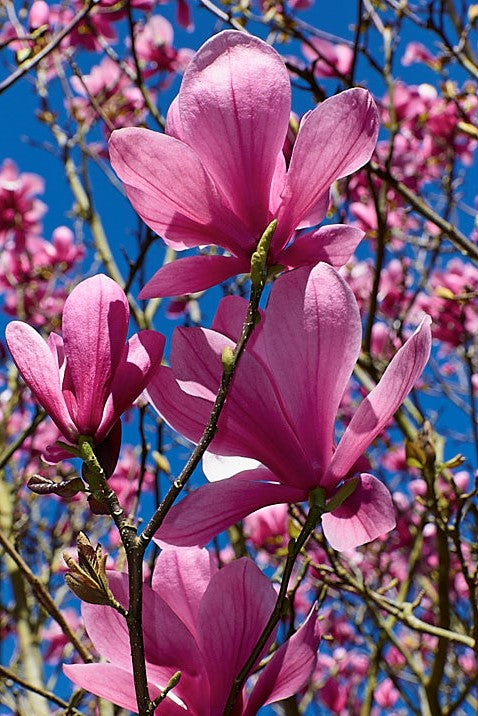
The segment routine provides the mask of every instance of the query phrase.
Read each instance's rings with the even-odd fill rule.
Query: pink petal
[[[111,393],[108,398],[101,423],[95,437],[100,442],[105,438],[112,426],[127,409],[131,407],[133,403],[148,385],[152,377],[160,366],[164,348],[165,338],[162,334],[152,330],[143,330],[133,336],[123,348],[123,354],[115,373],[111,388]]]
[[[200,487],[172,508],[156,534],[156,538],[164,543],[179,545],[205,545],[216,535],[247,515],[267,505],[273,504],[301,502],[308,497],[306,491],[268,481],[274,477],[266,468],[259,468],[226,480],[216,482]]]
[[[61,432],[66,438],[75,442],[78,434],[70,416],[61,389],[60,376],[57,359],[52,353],[48,345],[32,327],[19,321],[13,321],[6,326],[6,341],[15,363],[21,375],[35,397],[53,420]]]
[[[127,670],[131,669],[131,661],[128,631],[126,621],[117,611],[107,606],[82,603],[81,610],[85,628],[96,650],[100,655],[118,666]],[[108,572],[108,576],[113,593],[120,603],[126,608],[128,607],[128,578],[126,574]]]
[[[192,634],[164,600],[147,585],[143,583],[143,614],[145,654],[149,680],[160,680],[166,668],[170,676],[178,670],[182,671],[181,681],[175,692],[181,699],[198,688],[200,683],[205,677],[203,661],[196,642]],[[127,670],[131,669],[131,662],[129,640],[125,619],[110,607],[83,603],[82,614],[87,632],[97,651],[103,656],[116,665]],[[108,572],[109,585],[115,596],[126,609],[128,605],[128,575]],[[204,688],[207,693],[207,683]]]
[[[248,302],[246,299],[239,296],[226,296],[220,301],[211,325],[212,329],[231,339],[235,345],[240,337],[247,312]],[[265,313],[262,309],[259,309],[260,319],[258,326],[254,331],[247,344],[247,352],[254,356],[258,361],[265,353],[265,349],[263,343],[262,329]]]
[[[226,296],[220,301],[211,326],[213,330],[226,336],[236,343],[241,333],[247,311],[248,302],[245,298],[238,296]],[[251,343],[248,343],[248,350]],[[261,310],[261,318],[263,313]]]
[[[64,449],[59,447],[55,444],[50,444],[45,446],[41,456],[43,461],[49,464],[55,464],[63,460],[67,460],[72,459],[72,453]]]
[[[410,391],[421,374],[429,358],[431,347],[431,318],[426,316],[419,327],[400,349],[390,363],[380,381],[358,408],[340,441],[323,482],[324,486],[332,486],[345,477],[352,466],[387,424]]]
[[[110,663],[97,663],[95,664],[80,664],[64,665],[63,670],[66,676],[78,686],[127,710],[138,713],[132,667],[125,669]],[[161,705],[161,712],[168,716],[184,716],[185,709],[173,702],[175,690],[172,691],[171,698],[166,698]],[[173,672],[165,672],[164,677],[159,685],[149,683],[148,687],[150,698],[156,698],[168,682]]]
[[[320,228],[315,232],[302,235],[296,238],[290,246],[277,255],[276,262],[289,268],[301,266],[313,266],[321,261],[330,264],[336,268],[339,268],[347,263],[364,235],[363,231],[354,227],[342,225],[328,225]]]
[[[196,152],[184,143],[173,137],[141,128],[123,128],[113,132],[109,142],[110,162],[125,186],[128,197],[141,218],[155,231],[164,237],[170,245],[179,250],[189,247],[213,243],[228,248],[235,245],[234,236],[241,242],[246,229],[240,225],[240,221],[223,206],[215,186],[206,172]]]
[[[210,417],[212,405],[211,400],[189,395],[180,388],[171,369],[161,366],[148,384],[147,394],[151,404],[166,422],[178,432],[193,442],[198,443]]]
[[[211,446],[211,451],[223,455],[234,455],[256,459],[271,469],[281,482],[289,482],[297,486],[311,484],[310,468],[301,439],[299,426],[290,421],[289,408],[281,393],[281,386],[267,364],[266,356],[256,351],[247,351],[243,354],[218,425],[218,430]],[[207,329],[177,329],[174,334],[171,355],[171,364],[176,378],[185,393],[206,396],[197,386],[205,387],[211,397],[211,409],[214,397],[219,387],[222,373],[221,357],[225,346],[231,346],[231,341],[221,334]],[[156,406],[164,417],[177,430],[184,425],[183,415],[194,409],[190,402],[173,404],[169,399],[167,406],[155,401]],[[202,415],[203,405],[199,403],[197,409]],[[191,434],[184,434],[191,440],[197,439]],[[270,410],[272,405],[276,406],[275,410]],[[255,330],[260,333],[260,326]],[[185,418],[190,421],[190,414]]]
[[[320,641],[320,632],[315,608],[313,608],[306,620],[292,637],[279,647],[266,666],[261,672],[248,701],[244,716],[254,716],[260,707],[286,698],[297,693],[307,685],[315,668],[317,660],[317,652]]]
[[[365,89],[353,88],[328,99],[310,113],[301,124],[293,150],[283,197],[284,201],[282,211],[279,216],[279,229],[284,236],[285,241],[316,205],[335,180],[350,174],[365,164],[370,158],[376,143],[379,126],[378,116],[375,104],[370,94]]]
[[[166,118],[166,125],[165,130],[166,134],[186,143],[184,137],[181,120],[179,112],[179,96],[176,96],[171,103],[168,110]]]
[[[152,588],[170,607],[192,634],[196,637],[196,627],[199,605],[205,591],[213,575],[218,571],[213,555],[206,550],[195,547],[168,547],[163,549],[157,560],[152,580]]]
[[[224,31],[210,39],[204,44],[186,70],[179,94],[179,109],[184,139],[195,149],[223,196],[249,229],[251,236],[251,249],[270,221],[268,213],[270,190],[278,156],[282,149],[288,126],[290,109],[290,83],[285,65],[276,51],[260,39],[242,32]]]
[[[148,282],[138,296],[142,299],[147,299],[157,297],[184,295],[204,290],[218,284],[236,274],[247,273],[250,269],[250,261],[246,259],[219,255],[198,255],[179,259],[163,266],[157,272]]]
[[[312,228],[322,222],[326,215],[330,202],[330,191],[327,190],[319,199],[316,205],[312,209],[307,216],[302,219],[300,223],[295,229],[299,229]]]
[[[263,324],[263,337],[265,348],[267,370],[275,384],[278,396],[290,423],[294,428],[308,457],[308,475],[301,477],[310,487],[317,483],[319,474],[327,466],[332,455],[336,413],[344,390],[359,354],[361,341],[361,321],[356,301],[350,288],[333,268],[325,264],[319,264],[311,270],[303,268],[285,274],[276,281],[272,289]],[[289,458],[282,457],[293,475],[295,455],[291,454]],[[279,442],[275,449],[278,454],[282,453],[280,439],[274,431],[273,434]],[[267,430],[272,428],[269,420]],[[255,401],[251,396],[251,407]]]
[[[276,601],[276,594],[272,585],[250,559],[242,558],[221,569],[212,579],[201,603],[198,618],[198,632],[211,687],[211,714],[222,714],[233,681],[249,657],[271,614]]]
[[[72,292],[65,302],[63,314],[63,336],[68,373],[77,405],[76,425],[81,434],[94,434],[99,426],[115,372],[122,355],[128,327],[129,313],[128,301],[121,287],[108,277],[100,274],[81,282]]]
[[[324,514],[322,518],[322,525],[324,534],[331,546],[335,549],[341,551],[354,548],[371,541],[394,528],[396,524],[394,509],[391,496],[386,486],[370,474],[362,473],[358,484],[354,492],[344,502],[341,506],[332,512]]]
[[[282,152],[277,155],[276,167],[272,179],[269,202],[269,210],[272,216],[276,215],[281,204],[282,200],[281,196],[285,185],[287,168],[284,154]]]
[[[100,443],[96,438],[95,449],[95,453],[107,479],[114,473],[118,460],[121,447],[122,437],[122,424],[119,418],[110,428],[106,437]]]
[[[51,351],[54,358],[60,374],[61,376],[64,372],[66,358],[65,357],[64,346],[62,337],[52,331],[48,337],[47,343]]]

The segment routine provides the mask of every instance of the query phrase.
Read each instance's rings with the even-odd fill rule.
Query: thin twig
[[[102,0],[88,0],[88,2],[62,30],[52,39],[48,45],[28,62],[23,64],[0,84],[0,94],[6,90],[27,73],[52,52],[61,42],[88,14]]]
[[[43,697],[48,700],[65,709],[68,709],[68,712],[74,716],[84,716],[81,712],[76,709],[71,707],[68,703],[53,693],[47,690],[32,684],[4,666],[0,665],[0,674],[4,679],[13,681],[22,687]]]
[[[84,662],[92,662],[93,658],[87,648],[81,643],[76,635],[66,621],[63,615],[38,577],[34,574],[10,541],[0,530],[0,544],[13,560],[24,576],[32,588],[39,602],[47,612],[57,623],[68,640],[74,647]]]

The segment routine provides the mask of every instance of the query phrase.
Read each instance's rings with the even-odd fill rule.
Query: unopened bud
[[[66,552],[63,556],[69,570],[65,577],[66,583],[76,596],[88,603],[113,606],[117,603],[109,587],[106,572],[106,565],[107,555],[102,555],[102,549],[100,545],[94,548],[86,535],[81,531],[77,537],[78,563]]]
[[[67,499],[72,497],[78,493],[85,491],[85,486],[82,480],[77,476],[70,479],[59,482],[56,482],[42,475],[35,474],[28,480],[27,487],[33,492],[40,495],[54,494]]]
[[[221,360],[224,372],[228,374],[231,373],[234,367],[234,354],[233,350],[230,346],[226,346],[223,351],[221,356]]]

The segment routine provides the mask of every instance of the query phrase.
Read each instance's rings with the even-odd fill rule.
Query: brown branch
[[[30,683],[9,669],[1,665],[0,666],[0,674],[4,679],[13,681],[24,688],[43,697],[68,711],[73,716],[85,716],[75,708],[71,707],[69,703],[47,690]]]
[[[66,621],[63,615],[39,578],[34,574],[10,541],[0,529],[0,544],[15,563],[23,575],[30,585],[39,602],[50,616],[55,620],[68,640],[74,647],[84,662],[92,662],[93,658],[87,648],[81,643],[76,635]]]
[[[3,469],[15,452],[22,446],[25,441],[35,430],[41,422],[45,419],[47,414],[42,410],[37,410],[31,424],[12,441],[0,456],[0,470]]]
[[[394,178],[392,174],[388,172],[374,162],[371,162],[370,166],[373,173],[385,181],[410,203],[410,205],[424,217],[429,220],[441,230],[461,253],[468,256],[478,264],[478,247],[474,244],[458,229],[439,215],[422,199],[416,196],[405,184]]]

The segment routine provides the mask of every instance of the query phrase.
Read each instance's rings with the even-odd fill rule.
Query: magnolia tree
[[[473,714],[478,707],[478,495],[477,348],[478,234],[475,216],[477,117],[476,5],[458,2],[376,3],[348,0],[337,11],[304,1],[165,3],[153,0],[67,0],[59,2],[3,0],[0,16],[3,73],[0,84],[10,140],[0,168],[0,304],[5,340],[0,340],[0,537],[2,580],[0,712],[30,716],[151,714],[210,716],[267,714]],[[19,151],[19,126],[27,126],[27,153]]]

